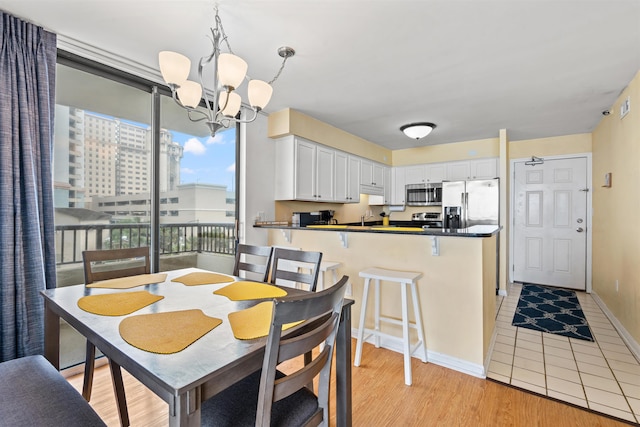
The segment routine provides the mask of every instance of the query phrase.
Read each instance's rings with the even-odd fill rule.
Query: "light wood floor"
[[[361,367],[353,367],[353,426],[548,426],[603,427],[624,426],[628,424],[494,382],[473,377],[429,363],[424,364],[417,359],[412,359],[413,385],[408,387],[403,384],[403,358],[401,354],[364,344]],[[167,405],[124,371],[128,405],[132,426],[167,426]],[[96,369],[91,404],[109,427],[119,425],[108,367],[104,366]],[[69,382],[80,391],[82,386],[82,375],[77,375],[69,378]],[[335,425],[335,418],[332,414],[331,425]]]

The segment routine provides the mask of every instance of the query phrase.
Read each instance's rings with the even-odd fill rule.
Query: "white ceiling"
[[[250,77],[271,80],[282,62],[276,49],[287,44],[297,51],[274,86],[274,95],[266,113],[290,107],[377,144],[393,149],[497,137],[499,129],[507,129],[510,141],[591,132],[622,91],[640,69],[640,0],[410,0],[219,0],[220,14],[233,51],[248,62]],[[0,0],[1,9],[60,34],[60,40],[103,51],[113,57],[133,58],[141,70],[158,80],[157,51],[176,50],[188,55],[194,63],[209,50],[208,30],[213,23],[213,1],[191,0]],[[433,133],[421,141],[410,140],[398,130],[401,125],[418,120],[437,123]]]

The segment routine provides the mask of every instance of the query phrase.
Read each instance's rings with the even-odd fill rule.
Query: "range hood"
[[[381,187],[370,185],[361,184],[360,187],[360,192],[361,194],[374,195],[384,196],[384,189]]]
[[[385,205],[384,195],[369,195],[368,198],[368,205],[371,206],[381,206]]]

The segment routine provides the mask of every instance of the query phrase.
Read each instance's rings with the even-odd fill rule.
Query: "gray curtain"
[[[56,35],[1,11],[0,12],[0,265],[0,362],[27,355],[42,354],[44,349],[44,303],[39,291],[55,287],[55,243],[52,172],[53,127],[55,92]]]

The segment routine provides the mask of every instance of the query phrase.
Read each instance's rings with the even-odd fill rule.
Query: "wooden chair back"
[[[83,259],[85,279],[85,284],[89,284],[98,281],[150,273],[150,256],[149,247],[140,247],[138,248],[112,249],[110,250],[91,250],[83,251]]]
[[[271,418],[271,410],[272,404],[297,392],[308,384],[312,384],[315,378],[319,377],[317,391],[318,409],[306,425],[329,424],[329,395],[332,359],[348,276],[343,276],[334,286],[316,293],[275,299],[271,326],[266,345],[260,381],[256,421],[256,426],[269,425]],[[307,353],[315,353],[316,356],[298,370],[276,380],[276,367],[283,362]],[[307,322],[297,332],[285,338],[282,337],[282,325],[303,320]],[[320,350],[311,352],[316,348]]]
[[[304,284],[308,286],[308,290],[315,292],[321,264],[322,256],[322,252],[305,251],[276,247],[274,251],[273,260],[273,264],[271,272],[270,283],[283,285],[282,281],[292,282]]]
[[[265,282],[268,280],[273,252],[273,247],[267,246],[259,246],[244,244],[238,244],[236,250],[236,254],[233,272],[233,276],[241,276],[242,271],[245,273],[243,277],[250,278],[246,273],[254,273],[256,275],[256,279]]]

